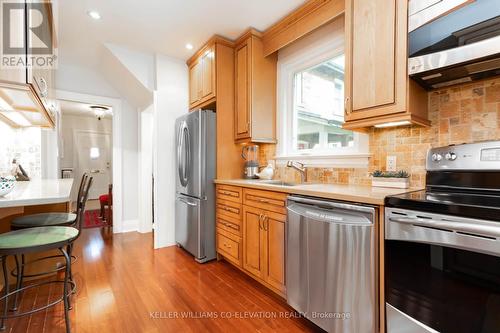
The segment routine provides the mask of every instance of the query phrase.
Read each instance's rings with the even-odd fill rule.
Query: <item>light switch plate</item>
[[[397,169],[397,157],[392,155],[393,156],[387,156],[386,163],[386,170],[389,171],[396,171]]]

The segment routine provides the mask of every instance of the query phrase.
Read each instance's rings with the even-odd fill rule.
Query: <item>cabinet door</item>
[[[235,139],[245,139],[251,137],[250,128],[250,84],[249,80],[250,72],[250,50],[251,44],[248,42],[239,47],[236,51],[235,60],[235,74],[236,78],[235,95],[235,104],[236,108],[235,117]]]
[[[260,278],[264,278],[265,267],[266,263],[264,262],[265,256],[264,257],[266,242],[266,236],[265,232],[262,228],[262,222],[261,218],[262,214],[261,210],[246,206],[244,206],[243,211],[243,268],[250,273]]]
[[[406,90],[407,24],[407,1],[389,0],[346,0],[346,76],[345,80],[346,106],[346,120],[354,120],[367,118],[405,111],[406,103],[405,94]]]
[[[201,61],[201,68],[202,73],[201,75],[202,79],[202,83],[201,92],[202,90],[201,99],[209,99],[215,96],[215,57],[214,46],[210,47],[203,55]]]
[[[189,99],[190,103],[190,107],[191,107],[201,99],[201,62],[197,61],[194,65],[189,68],[189,81],[190,95]]]
[[[285,291],[285,226],[286,216],[284,215],[266,212],[263,221],[263,226],[266,232],[266,267],[265,281],[280,291]]]

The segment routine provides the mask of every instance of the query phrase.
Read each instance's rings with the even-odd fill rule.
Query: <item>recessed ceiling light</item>
[[[101,16],[99,12],[92,10],[93,11],[88,11],[87,14],[92,18],[96,20],[102,19],[101,18]]]
[[[193,45],[189,43],[185,45],[186,49],[191,50],[193,49]]]

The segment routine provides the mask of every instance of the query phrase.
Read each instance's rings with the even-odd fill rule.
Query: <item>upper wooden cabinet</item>
[[[35,67],[27,66],[8,69],[4,68],[0,69],[0,97],[12,110],[4,109],[0,112],[0,120],[14,127],[27,127],[31,126],[51,128],[55,126],[55,111],[51,105],[55,95],[55,71],[48,63],[50,55],[41,55],[37,58],[28,53],[28,50],[24,44],[24,56],[34,62]],[[26,14],[27,20],[23,21],[18,27],[11,26],[10,35],[12,39],[17,35],[19,40],[23,40],[30,47],[37,45],[32,39],[39,39],[53,48],[57,47],[52,8],[50,2],[44,2],[42,6],[38,6],[37,10],[43,10],[43,20],[47,19],[49,23],[40,25],[35,38],[34,32],[25,37],[24,32],[29,30],[28,26],[34,26],[30,22],[36,18],[31,15],[32,11],[28,10]],[[27,8],[39,3],[26,2]],[[46,66],[39,66],[43,59]]]
[[[277,54],[273,54],[269,56],[265,57],[263,51],[263,46],[260,32],[250,29],[236,41],[235,52],[235,140],[247,142],[263,142],[272,143],[276,142],[276,90],[277,68]]]
[[[189,71],[189,96],[190,108],[193,109],[213,102],[216,97],[216,59],[217,55],[216,48],[216,43],[223,40],[215,38],[210,41],[188,61]]]
[[[346,0],[345,9],[346,38],[345,43],[346,62],[345,75],[345,128],[352,129],[367,127],[387,123],[413,123],[423,125],[429,125],[427,118],[427,94],[423,89],[410,79],[407,73],[407,24],[408,20],[407,1],[391,0]]]

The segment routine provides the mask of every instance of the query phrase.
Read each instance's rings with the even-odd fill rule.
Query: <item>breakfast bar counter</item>
[[[40,180],[35,180],[24,182],[16,182],[14,189],[8,194],[0,198],[0,232],[8,231],[11,217],[23,214],[30,214],[46,212],[63,211],[69,211],[70,207],[70,201],[71,191],[73,184],[73,179],[44,179]]]

